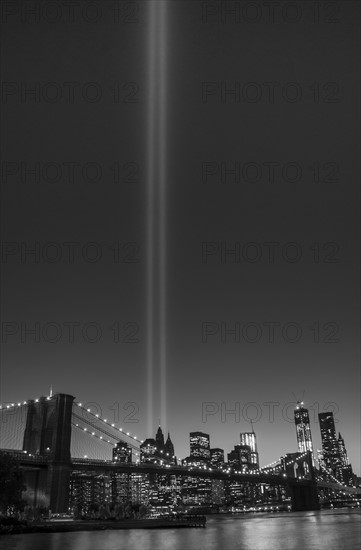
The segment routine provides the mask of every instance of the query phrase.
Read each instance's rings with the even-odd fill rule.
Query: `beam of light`
[[[148,5],[148,15],[149,25],[147,45],[148,49],[148,98],[147,107],[148,111],[147,130],[147,408],[148,416],[147,428],[150,435],[154,429],[155,401],[160,405],[160,415],[162,423],[166,423],[166,257],[166,106],[167,100],[166,96],[167,16],[167,0],[149,0]],[[156,397],[155,392],[159,389],[160,395]]]
[[[156,18],[156,13],[152,2],[149,2],[149,7],[148,11],[149,15],[148,48],[148,69],[149,73],[148,82],[148,102],[147,109],[148,113],[147,130],[147,227],[147,414],[147,431],[149,435],[152,431],[153,423],[153,403],[154,349],[153,345],[154,337],[154,273],[155,237],[154,233],[155,186],[154,162],[155,140],[155,119],[156,111],[155,107],[156,89],[156,79],[155,75],[156,63],[156,41],[157,37]]]
[[[166,144],[167,142],[166,123],[167,113],[167,83],[166,79],[167,67],[167,0],[160,2],[161,14],[160,12],[159,57],[160,69],[159,82],[160,86],[159,93],[160,110],[159,117],[159,162],[160,174],[159,181],[160,189],[159,212],[160,216],[159,231],[160,257],[160,276],[159,280],[160,288],[160,413],[162,422],[165,427],[167,423],[166,419],[167,405],[166,401],[167,391],[167,376],[166,365],[167,361],[166,350],[166,299],[167,293],[166,276],[167,242],[166,238],[167,232],[166,222],[167,202],[166,190],[167,168],[166,162],[167,156]]]

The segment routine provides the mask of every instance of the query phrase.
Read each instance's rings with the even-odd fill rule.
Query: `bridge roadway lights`
[[[214,469],[209,472],[177,466],[167,468],[150,464],[121,464],[108,461],[95,460],[73,459],[70,466],[51,461],[49,457],[44,457],[25,454],[20,451],[5,451],[13,454],[25,474],[28,491],[28,499],[33,506],[44,505],[52,506],[53,512],[63,510],[68,500],[67,491],[69,487],[67,479],[70,472],[75,471],[85,472],[90,471],[98,474],[125,473],[146,473],[201,477],[207,477],[222,480],[236,480],[246,483],[286,486],[287,494],[291,499],[293,511],[316,510],[320,508],[318,500],[318,491],[336,491],[341,489],[339,485],[321,481],[317,482],[311,479],[299,479],[281,475],[272,475],[266,474],[250,475],[222,472]],[[351,495],[357,495],[361,500],[361,488],[353,487],[341,487],[343,491]],[[47,479],[52,480],[51,484],[46,484]],[[46,473],[51,466],[51,474]]]

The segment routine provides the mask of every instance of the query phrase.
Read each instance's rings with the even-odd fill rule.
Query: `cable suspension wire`
[[[71,453],[72,459],[88,459],[105,461],[109,461],[112,457],[109,451],[109,445],[107,445],[105,449],[104,443],[98,440],[90,440],[89,435],[80,428],[76,434],[75,429],[75,425],[72,431],[71,448]]]
[[[92,416],[98,422],[100,422],[122,433],[124,437],[127,437],[133,440],[138,442],[138,444],[143,442],[143,440],[141,440],[136,436],[124,431],[123,428],[116,426],[115,423],[111,423],[106,419],[104,419],[97,414],[93,413],[89,408],[87,409],[80,403],[75,402],[74,405],[76,406],[85,413],[86,413],[86,416]],[[73,410],[73,414],[77,414],[78,413]]]
[[[23,439],[26,421],[26,409],[17,405],[13,406],[8,406],[0,409],[0,449],[21,450],[23,445]]]
[[[72,438],[71,453],[73,457],[101,460],[112,460],[113,456],[110,450],[110,446],[113,450],[117,444],[122,441],[130,448],[131,448],[136,456],[139,456],[139,447],[133,443],[124,441],[124,432],[93,414],[91,414],[91,418],[85,418],[73,411],[72,416]],[[86,410],[87,416],[89,416],[89,411]]]
[[[89,425],[90,429],[82,430],[86,432],[92,437],[93,432],[95,437],[95,432],[99,432],[107,436],[107,438],[113,439],[116,442],[114,443],[103,438],[98,438],[105,442],[112,444],[113,446],[120,441],[124,441],[124,439],[120,436],[125,434],[121,433],[113,434],[110,431],[101,426],[96,426],[89,420],[85,419],[78,415],[73,412],[72,416],[74,421],[73,426],[74,424],[77,428],[79,423],[84,423],[88,427]],[[126,442],[128,446],[138,451],[140,447],[130,443]]]

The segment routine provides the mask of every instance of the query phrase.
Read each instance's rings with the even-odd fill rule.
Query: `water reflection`
[[[208,518],[207,529],[173,529],[104,531],[71,533],[20,535],[0,537],[0,547],[4,550],[171,550],[320,550],[355,550],[361,547],[361,510],[339,510],[333,511],[246,515],[234,516],[212,516]]]

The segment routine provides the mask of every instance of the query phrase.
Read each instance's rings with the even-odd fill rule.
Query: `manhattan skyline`
[[[222,449],[226,457],[235,445],[250,445],[250,451],[255,450],[257,458],[251,462],[256,462],[262,467],[269,465],[288,453],[299,452],[310,450],[317,462],[324,447],[319,417],[332,416],[337,433],[342,432],[344,446],[346,438],[346,452],[355,474],[359,475],[359,462],[352,460],[352,447],[345,436],[349,432],[345,423],[341,423],[338,418],[339,411],[334,415],[335,410],[321,411],[318,406],[308,409],[303,401],[293,402],[289,401],[283,409],[283,416],[282,421],[291,426],[294,437],[292,442],[290,438],[290,430],[287,430],[287,447],[276,446],[277,436],[280,432],[280,423],[277,419],[277,411],[280,407],[281,403],[269,402],[262,407],[268,412],[256,422],[252,421],[241,431],[235,432],[235,426],[245,425],[244,418],[242,423],[242,417],[245,413],[249,414],[253,410],[261,412],[261,406],[254,402],[248,402],[247,407],[242,408],[238,401],[232,410],[225,408],[225,403],[221,403],[218,409],[216,402],[203,403],[202,410],[203,421],[198,433],[207,433],[209,448]],[[120,410],[119,404],[114,403],[108,415],[100,404],[93,401],[83,402],[76,400],[83,410],[83,415],[87,408],[91,412],[90,420],[96,431],[98,423],[102,424],[104,420],[110,425],[121,427],[123,432],[142,442],[152,441],[152,434],[145,435],[138,429],[140,424],[132,422],[118,422]],[[184,424],[181,429],[182,437],[174,437],[174,433],[179,433],[168,428],[165,432],[174,442],[174,453],[178,461],[183,461],[189,454],[189,440],[188,436],[193,434],[185,431]],[[311,442],[304,447],[303,436],[298,434],[298,409],[306,412],[306,428]],[[135,419],[136,413],[135,408],[136,404],[128,402],[128,417]],[[265,420],[271,428],[263,441],[259,442],[259,434],[267,433],[267,428],[264,432]],[[12,407],[17,404],[10,401],[2,403],[2,408]],[[220,423],[223,427],[229,425],[226,433],[216,428]],[[128,438],[120,434],[119,439],[120,444],[127,442]],[[254,434],[256,443],[252,443],[247,434]],[[51,385],[48,398],[55,394]],[[159,422],[157,434],[162,433],[162,427]],[[262,426],[260,430],[254,429],[258,425]],[[113,454],[109,449],[109,460]],[[232,423],[228,421],[229,416],[233,419]],[[75,438],[77,430],[73,428]],[[39,400],[40,395],[32,400]],[[218,441],[223,441],[223,448]],[[132,458],[136,462],[136,454]],[[213,420],[218,417],[218,423]],[[229,429],[230,423],[234,428]]]

